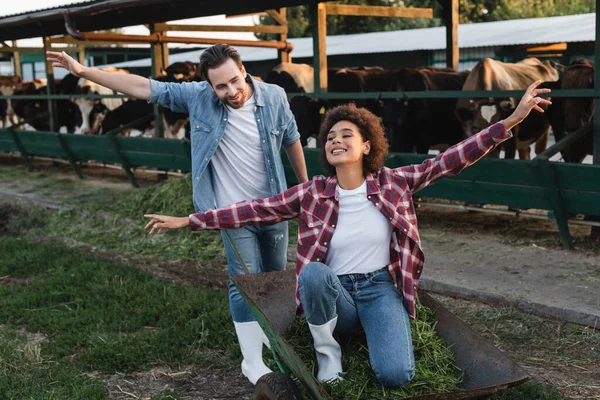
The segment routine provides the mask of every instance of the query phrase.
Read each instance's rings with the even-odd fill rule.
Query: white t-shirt
[[[338,186],[337,190],[339,202],[339,214],[337,224],[329,248],[326,263],[333,271],[337,275],[356,273],[367,273],[375,271],[390,264],[390,249],[391,237],[393,228],[389,222],[373,204],[367,199],[366,181],[359,187],[352,190],[345,190]]]
[[[258,129],[255,118],[255,102],[253,94],[246,102],[242,108],[236,109],[226,105],[228,120],[223,136],[211,161],[213,172],[216,203],[218,207],[231,204],[240,201],[267,197],[271,195],[267,173],[264,154]]]

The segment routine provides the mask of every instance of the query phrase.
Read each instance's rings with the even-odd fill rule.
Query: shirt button
[[[390,219],[391,222],[393,219],[393,217],[388,218]]]
[[[333,228],[335,228],[335,225],[332,225]]]
[[[311,227],[314,225],[311,223],[309,223],[308,226]]]
[[[320,258],[317,258],[316,261],[320,261]]]
[[[326,242],[324,242],[325,247],[328,243]]]
[[[260,119],[257,119],[258,122],[260,122]]]
[[[379,206],[379,203],[376,203],[376,206]]]
[[[369,196],[367,196],[368,199],[372,199],[371,198],[370,194]]]
[[[265,143],[265,140],[262,140],[262,143]]]
[[[407,229],[403,229],[403,230],[406,234],[407,230]]]
[[[227,121],[227,118],[222,119],[225,121]]]
[[[196,128],[199,129],[199,125],[196,125]]]

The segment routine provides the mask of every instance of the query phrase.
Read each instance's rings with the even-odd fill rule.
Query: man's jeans
[[[287,260],[288,238],[288,222],[283,222],[274,225],[266,226],[249,226],[239,229],[227,230],[237,249],[244,261],[250,273],[255,273],[285,270]],[[255,321],[254,317],[232,281],[229,282],[229,303],[233,321],[240,323]],[[226,236],[221,232],[228,264],[229,276],[244,274],[244,269]]]
[[[338,316],[335,332],[345,334],[354,334],[360,332],[361,328],[365,331],[371,364],[378,380],[383,386],[396,388],[407,384],[414,376],[415,365],[410,328],[409,316],[402,302],[402,297],[394,285],[387,267],[368,274],[335,275],[327,265],[313,261],[301,271],[298,279],[301,300],[307,320],[311,325],[322,325]]]

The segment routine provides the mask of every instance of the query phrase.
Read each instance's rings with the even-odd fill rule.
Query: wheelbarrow
[[[282,372],[274,372],[261,377],[257,383],[254,394],[254,400],[301,400],[301,394],[293,380],[282,371],[289,371],[304,385],[314,400],[334,400],[323,387],[284,338],[283,335],[293,322],[296,314],[295,293],[295,271],[288,270],[259,274],[232,276],[233,281],[269,340],[271,348]],[[419,291],[419,298],[422,304],[430,308],[434,313],[437,320],[436,333],[451,346],[458,365],[463,374],[460,391],[448,393],[434,393],[409,398],[413,400],[423,400],[488,399],[494,394],[527,381],[529,377],[523,369],[499,350],[476,333],[424,291]]]

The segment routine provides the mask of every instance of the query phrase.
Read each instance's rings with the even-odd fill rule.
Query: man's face
[[[228,59],[227,61],[217,68],[208,70],[208,77],[215,93],[222,102],[236,109],[241,108],[247,100],[249,93],[249,85],[245,82],[246,73],[242,65],[241,71],[232,59]]]

